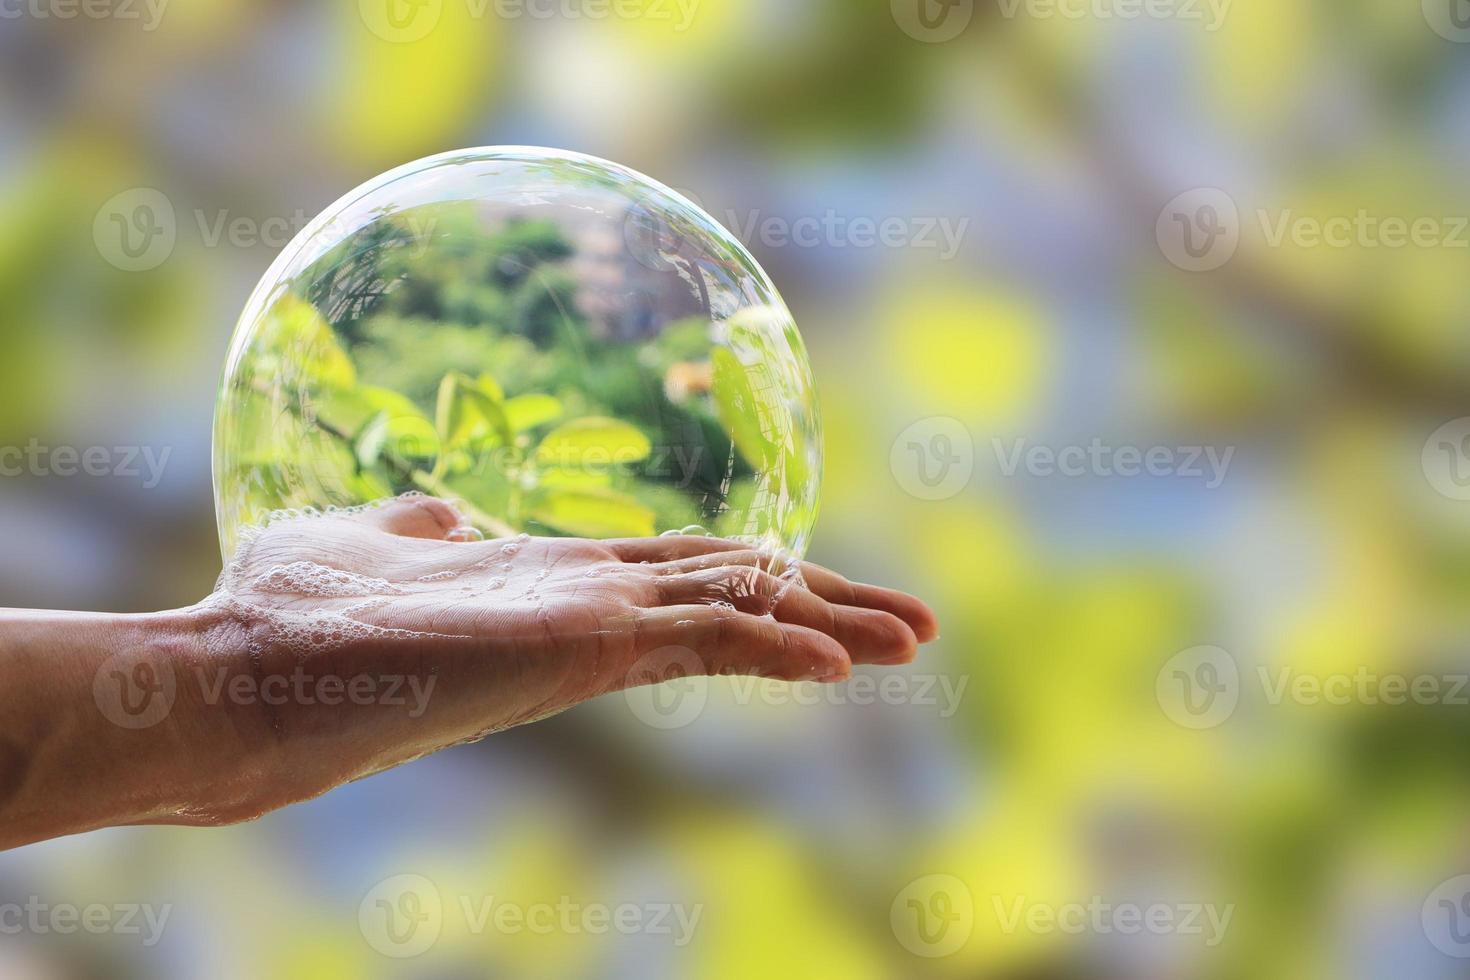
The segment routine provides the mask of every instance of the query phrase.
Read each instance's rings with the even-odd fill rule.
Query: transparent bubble
[[[669,530],[737,538],[777,555],[803,556],[816,516],[821,468],[819,423],[805,350],[791,315],[770,280],[739,241],[698,207],[647,177],[609,162],[563,151],[503,146],[446,153],[401,167],[353,191],[312,222],[278,258],[250,298],[231,344],[215,418],[213,474],[222,550],[231,556],[241,531],[278,511],[351,507],[413,490],[454,499],[467,524],[487,536],[649,537]]]

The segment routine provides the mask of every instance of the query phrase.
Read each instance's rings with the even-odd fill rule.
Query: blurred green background
[[[406,160],[459,146],[558,145],[616,160],[691,194],[747,244],[780,287],[808,343],[824,412],[826,481],[812,559],[931,599],[944,637],[895,683],[797,693],[725,680],[677,693],[694,716],[661,715],[620,696],[403,767],[237,829],[119,829],[0,854],[0,904],[139,903],[170,910],[164,935],[0,933],[3,977],[560,977],[1429,978],[1462,976],[1470,935],[1454,879],[1470,869],[1470,708],[1449,693],[1470,669],[1467,428],[1439,429],[1470,412],[1465,166],[1470,154],[1470,10],[1459,0],[1252,0],[1158,3],[996,0],[630,0],[624,3],[195,0],[79,9],[59,0],[0,3],[0,444],[168,451],[160,477],[7,470],[0,484],[0,598],[6,605],[144,611],[198,601],[219,571],[209,472],[210,411],[229,334],[251,288],[292,233],[347,189]],[[1010,910],[1131,903],[1232,910],[1225,936],[1015,925]],[[509,929],[468,916],[488,899],[513,906],[700,908],[690,942],[657,930]],[[1015,460],[1014,448],[1229,449],[1219,481],[1174,461],[1131,477],[1092,462],[1073,473]],[[373,899],[396,875],[419,875],[440,899],[432,946],[412,959],[384,955]],[[1437,678],[1441,694],[1401,705],[1357,692],[1332,704],[1270,694],[1287,677]],[[107,217],[141,187],[161,192],[176,218],[165,256],[120,254]],[[1396,245],[1387,221],[1430,224]]]

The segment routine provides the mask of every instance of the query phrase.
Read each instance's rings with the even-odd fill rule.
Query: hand
[[[708,674],[752,674],[792,681],[839,682],[855,664],[904,665],[937,631],[933,615],[921,601],[895,591],[852,583],[818,566],[802,564],[800,583],[770,575],[771,558],[724,539],[685,536],[604,541],[543,538],[462,541],[460,516],[446,502],[411,496],[360,512],[276,521],[243,543],[212,597],[190,610],[141,618],[14,613],[0,623],[0,667],[23,688],[47,693],[0,706],[0,748],[16,743],[31,773],[18,792],[7,798],[3,751],[0,766],[0,847],[117,823],[221,824],[244,820],[445,747],[552,714],[602,694],[670,678],[670,665]]]
[[[800,567],[805,586],[772,576],[769,557],[724,539],[685,536],[604,541],[527,537],[482,541],[451,541],[462,521],[451,506],[431,497],[407,497],[368,511],[276,522],[242,548],[221,582],[233,617],[214,642],[252,648],[256,675],[378,679],[377,691],[401,677],[400,693],[419,692],[421,704],[350,704],[334,710],[290,700],[267,713],[273,750],[292,777],[268,806],[314,795],[345,781],[438,749],[553,714],[602,694],[671,678],[662,668],[673,662],[710,674],[753,674],[792,681],[837,682],[849,677],[853,663],[897,665],[912,661],[918,642],[935,638],[935,619],[924,603],[895,591],[859,585],[811,564]],[[377,629],[360,633],[357,622]]]

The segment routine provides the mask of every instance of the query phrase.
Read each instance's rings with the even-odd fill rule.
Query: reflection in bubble
[[[232,554],[240,530],[275,510],[351,506],[413,490],[456,499],[466,525],[449,532],[450,540],[538,535],[614,538],[673,532],[738,538],[772,554],[802,556],[815,519],[820,475],[820,432],[806,355],[793,319],[767,276],[731,234],[679,195],[625,168],[573,153],[500,147],[445,154],[402,167],[349,194],[309,226],[278,259],[250,300],[232,343],[216,416],[214,469],[222,548]]]

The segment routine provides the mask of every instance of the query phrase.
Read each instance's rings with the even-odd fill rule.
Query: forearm
[[[225,627],[217,613],[195,609],[137,616],[12,610],[0,610],[0,673],[5,691],[0,701],[0,848],[112,825],[139,823],[207,823],[225,819],[258,749],[258,733],[241,730],[238,717],[201,703],[186,676],[212,658],[234,656],[229,651],[210,650],[205,638]]]

